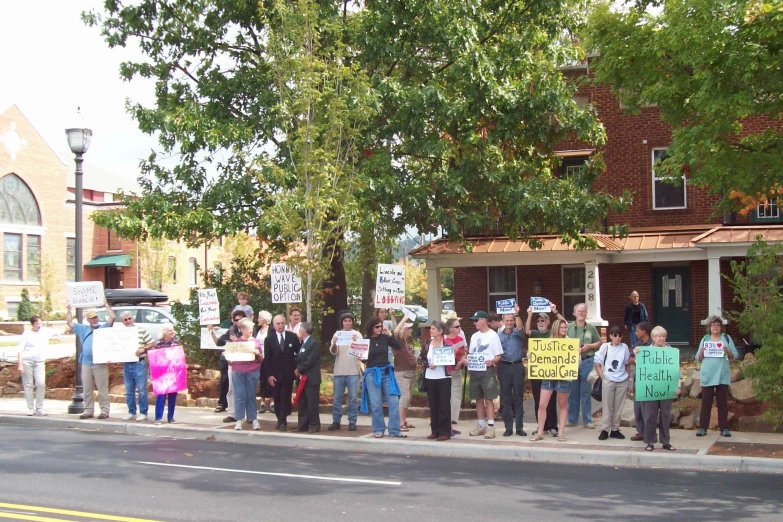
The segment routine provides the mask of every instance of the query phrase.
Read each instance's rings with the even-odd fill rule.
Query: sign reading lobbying
[[[640,351],[636,356],[636,370],[635,399],[639,401],[665,400],[675,398],[679,385],[680,374],[679,355],[679,349],[668,347],[663,348],[649,347],[641,347]]]
[[[388,264],[378,264],[376,283],[375,308],[393,308],[398,309],[404,306],[405,302],[405,267],[402,265]]]
[[[528,342],[528,355],[527,378],[534,380],[559,380],[572,381],[577,379],[580,360],[578,339],[556,338],[550,338],[538,339],[530,338]]]
[[[302,282],[296,271],[284,263],[275,263],[271,265],[271,275],[272,303],[300,303],[302,300]]]

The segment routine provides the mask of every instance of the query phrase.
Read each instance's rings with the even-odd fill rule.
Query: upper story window
[[[489,311],[495,311],[497,301],[512,298],[517,299],[516,270],[516,266],[507,266],[503,267],[488,267],[488,307]]]
[[[4,279],[7,281],[22,281],[22,235],[18,234],[4,233]]]
[[[661,172],[656,173],[656,167],[657,163],[667,157],[668,148],[652,149],[652,173],[653,195],[653,209],[682,209],[686,208],[686,179],[683,172],[681,182],[677,185],[671,184]]]
[[[169,256],[168,259],[167,274],[168,278],[168,282],[173,283],[177,283],[177,269],[176,258],[173,256]]]
[[[750,214],[750,218],[751,222],[762,223],[783,222],[783,216],[780,212],[780,209],[778,205],[777,198],[772,197],[757,205],[755,209]]]
[[[120,239],[118,234],[113,229],[108,229],[108,239],[107,250],[111,251],[114,250],[121,250]]]
[[[189,270],[189,286],[197,286],[198,284],[197,278],[198,268],[197,262],[196,258],[191,257],[188,264]]]
[[[14,174],[9,174],[0,179],[0,223],[36,226],[41,226],[41,220],[40,211],[36,199],[27,184],[18,176]]]

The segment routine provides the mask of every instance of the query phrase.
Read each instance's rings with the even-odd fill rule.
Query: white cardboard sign
[[[450,346],[446,347],[433,347],[433,365],[438,366],[455,365],[455,355],[454,348]]]
[[[405,268],[403,265],[387,264],[379,264],[377,270],[375,301],[375,308],[390,308],[399,309],[405,305]]]
[[[541,297],[530,297],[530,305],[532,308],[532,313],[547,313],[551,312],[551,305],[548,299]]]
[[[283,263],[275,263],[271,265],[271,281],[272,303],[301,303],[302,299],[302,283],[301,279],[292,268]]]
[[[139,347],[138,327],[118,327],[116,328],[98,328],[93,331],[93,360],[94,364],[129,362],[138,362],[139,358],[134,354]]]
[[[208,328],[201,328],[200,349],[213,349],[221,350],[225,349],[216,345]],[[216,338],[222,336],[228,329],[215,329],[214,331]]]
[[[200,325],[209,325],[220,324],[219,304],[216,289],[205,289],[201,290],[198,290],[199,316]]]
[[[256,348],[255,341],[230,342],[226,343],[224,355],[226,360],[232,362],[251,362],[255,360],[255,352]]]
[[[511,298],[507,299],[496,301],[496,312],[500,315],[511,314],[515,313],[514,308],[516,304],[516,298]]]
[[[484,355],[478,354],[470,354],[467,356],[468,368],[469,371],[486,371],[487,369]]]
[[[98,281],[85,281],[81,282],[70,282],[66,283],[67,304],[75,308],[83,308],[103,306],[106,301],[102,282]]]
[[[355,357],[362,360],[367,360],[368,356],[369,349],[370,339],[361,339],[351,342],[349,351],[348,355]]]

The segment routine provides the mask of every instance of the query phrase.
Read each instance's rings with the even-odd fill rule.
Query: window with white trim
[[[4,274],[3,278],[7,281],[22,281],[22,235],[18,234],[4,233]]]
[[[75,258],[76,244],[76,238],[66,238],[66,280],[73,283],[76,279],[76,262]]]
[[[191,257],[188,262],[189,270],[189,286],[197,286],[198,284],[197,277],[197,273],[198,267],[196,258]]]
[[[770,198],[764,203],[759,204],[757,210],[757,219],[775,219],[780,217],[779,207],[778,207],[776,198]]]
[[[653,195],[653,209],[682,209],[686,208],[686,179],[683,172],[680,184],[675,185],[668,181],[668,177],[663,175],[659,176],[656,172],[656,164],[667,157],[667,148],[652,149],[652,173]]]
[[[562,304],[563,302],[562,312],[565,317],[569,319],[573,319],[573,309],[576,304],[585,302],[586,294],[585,266],[570,267],[562,266]]]
[[[504,267],[488,267],[488,312],[496,312],[496,302],[503,299],[517,298],[516,271],[516,266],[508,266]]]

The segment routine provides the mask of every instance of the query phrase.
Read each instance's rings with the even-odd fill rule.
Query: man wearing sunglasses
[[[124,327],[136,327],[138,334],[138,347],[136,354],[139,358],[139,362],[123,362],[123,379],[126,391],[126,403],[128,407],[128,414],[123,417],[124,421],[134,420],[141,422],[147,420],[148,402],[147,369],[146,352],[154,344],[147,330],[134,324],[134,312],[127,310],[120,314]],[[136,395],[138,391],[138,417],[136,413]]]

